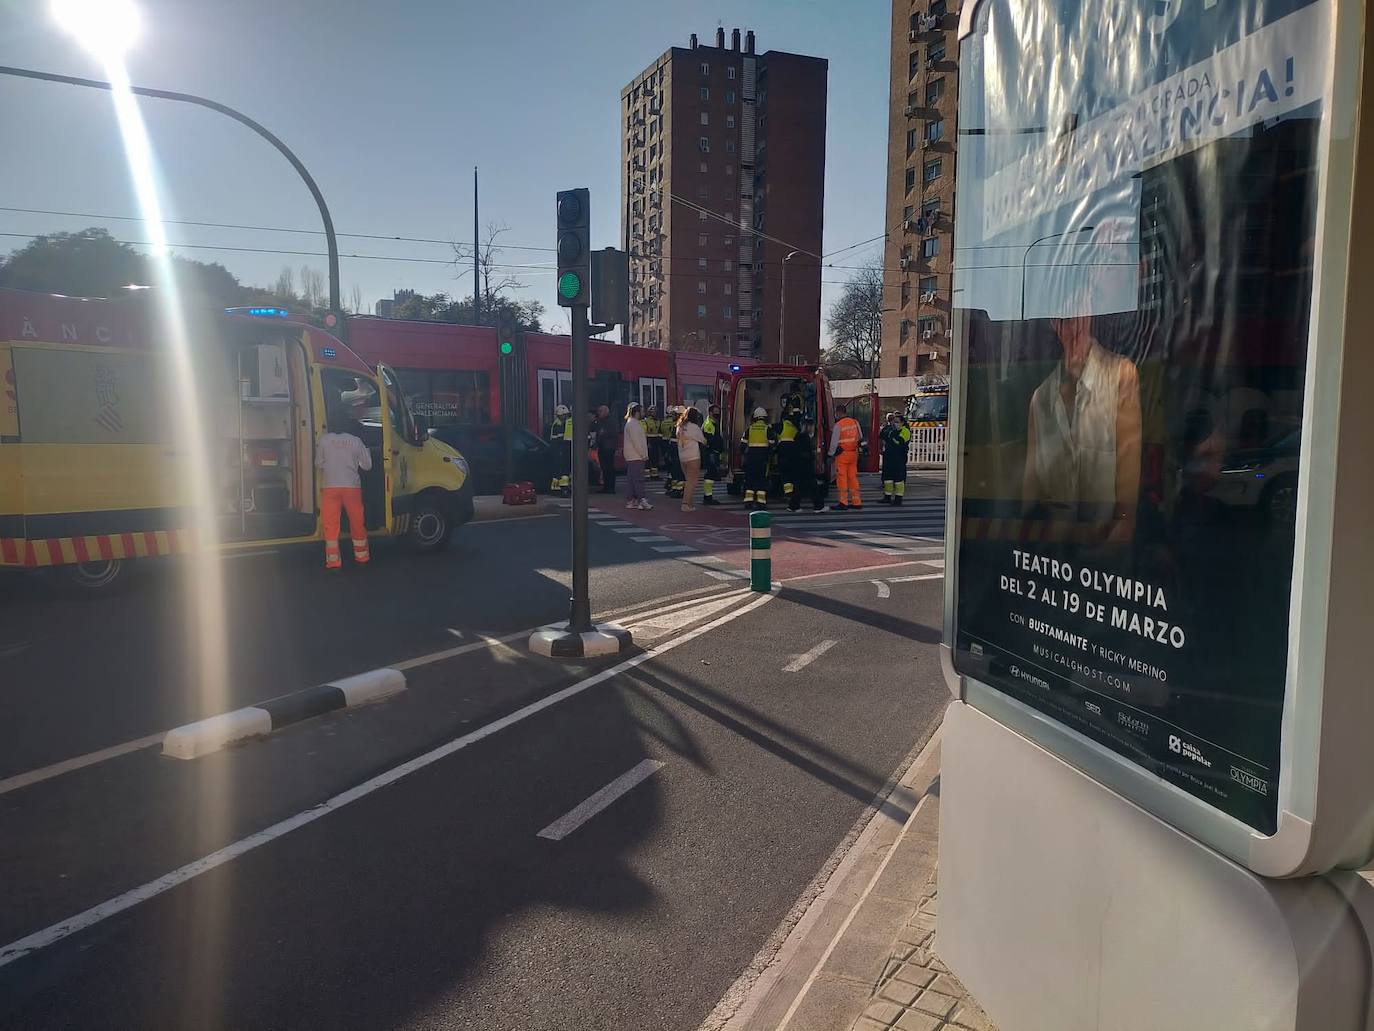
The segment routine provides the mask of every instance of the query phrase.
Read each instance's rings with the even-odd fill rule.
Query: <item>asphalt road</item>
[[[765,943],[889,778],[934,730],[947,699],[937,660],[942,583],[928,568],[893,566],[789,586],[767,600],[596,527],[595,607],[624,609],[642,647],[623,659],[569,665],[532,656],[516,641],[422,664],[408,671],[409,690],[391,701],[310,720],[258,741],[185,763],[145,749],[0,795],[0,1027],[300,1027],[695,1028]],[[307,558],[244,560],[231,585],[238,705],[339,675],[461,644],[454,634],[504,634],[563,615],[566,543],[561,519],[473,527],[440,559],[379,554],[372,567],[327,580]],[[115,602],[10,601],[29,638],[22,680],[1,668],[5,763],[14,772],[168,725],[186,701],[164,653],[178,622],[176,586],[148,584]],[[44,643],[42,615],[79,621],[87,647]],[[16,762],[7,750],[28,736],[8,716],[29,720],[24,700],[37,709],[44,743]],[[644,778],[579,823],[586,801],[630,774]],[[118,675],[119,692],[101,691],[101,678]],[[577,826],[556,841],[541,830]]]
[[[191,608],[193,586],[171,565],[147,573],[112,598],[74,599],[11,579],[0,587],[0,779],[323,682],[456,644],[454,633],[500,635],[567,617],[569,535],[566,516],[469,524],[457,532],[442,556],[416,555],[399,546],[377,545],[370,565],[325,571],[317,547],[224,561],[227,672],[222,696],[206,689],[200,674]],[[700,573],[604,532],[593,530],[591,594],[597,608],[626,605],[710,584]]]

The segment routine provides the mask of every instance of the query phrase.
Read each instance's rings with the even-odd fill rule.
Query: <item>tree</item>
[[[474,285],[474,295],[480,290],[483,324],[490,325],[495,323],[485,318],[486,309],[496,309],[502,296],[509,291],[526,289],[527,284],[509,269],[510,263],[497,262],[497,252],[504,248],[497,242],[499,237],[510,230],[509,226],[493,222],[487,224],[485,240],[469,244],[452,243],[456,279],[472,272],[474,249],[479,282]]]
[[[882,338],[882,320],[884,285],[882,260],[876,260],[855,273],[845,285],[840,296],[831,307],[826,321],[832,345],[822,355],[826,366],[838,373],[849,372],[853,378],[877,378]]]
[[[301,298],[311,310],[323,309],[327,301],[324,276],[317,269],[303,264],[299,270],[301,286]]]
[[[351,286],[348,310],[353,314],[358,314],[362,313],[363,303],[361,287],[356,283]]]
[[[443,293],[426,295],[413,291],[397,291],[397,298],[392,308],[390,318],[471,325],[496,326],[498,314],[508,317],[517,327],[526,332],[543,332],[542,321],[544,306],[537,300],[520,301],[508,297],[495,295],[482,305],[480,323],[474,323],[472,296],[459,301]]]

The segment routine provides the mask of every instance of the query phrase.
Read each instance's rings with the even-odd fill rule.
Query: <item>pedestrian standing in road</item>
[[[907,469],[911,432],[903,416],[894,411],[889,413],[881,433],[883,498],[881,503],[903,505],[907,474]]]
[[[683,473],[676,436],[677,422],[683,411],[682,406],[668,406],[666,417],[660,421],[662,465],[666,473],[665,493],[670,497],[681,497],[683,492]]]
[[[861,509],[862,503],[858,478],[858,463],[860,449],[864,443],[862,429],[858,421],[848,415],[847,406],[841,403],[837,408],[838,419],[833,429],[829,452],[835,464],[838,498],[836,508],[840,510]]]
[[[570,484],[572,432],[572,421],[569,407],[559,404],[555,409],[548,436],[554,460],[554,471],[550,488],[550,493],[558,493],[565,496],[570,493]]]
[[[616,479],[615,456],[617,437],[617,430],[611,418],[609,406],[602,404],[597,411],[597,417],[594,427],[596,448],[601,469],[601,494],[616,494]]]
[[[744,498],[746,511],[756,508],[763,510],[767,508],[767,476],[769,459],[775,436],[773,428],[767,422],[767,409],[761,406],[754,409],[752,421],[741,438],[741,442],[745,449],[745,483]]]
[[[646,461],[646,472],[648,479],[658,480],[660,475],[661,451],[661,423],[656,406],[650,406],[643,420],[648,449],[648,457]]]
[[[703,419],[699,408],[691,406],[684,411],[677,425],[676,436],[680,461],[682,466],[684,483],[681,510],[685,512],[695,511],[694,500],[696,486],[700,478],[702,459],[702,450],[708,443],[702,428]]]
[[[322,526],[324,538],[326,569],[336,569],[342,567],[339,540],[342,510],[346,511],[355,564],[364,564],[371,560],[364,516],[360,471],[369,471],[372,467],[371,455],[363,441],[351,431],[352,419],[346,411],[337,410],[329,414],[328,430],[322,437],[316,453],[316,468],[322,471],[321,490]]]
[[[648,510],[652,508],[645,497],[645,466],[648,455],[647,435],[641,417],[643,409],[639,403],[631,403],[624,426],[622,448],[626,466],[627,480],[627,509]]]
[[[711,405],[702,427],[706,440],[706,449],[703,459],[703,505],[715,506],[720,504],[714,497],[714,485],[720,475],[721,461],[724,450],[724,440],[720,431],[721,411],[719,405]]]

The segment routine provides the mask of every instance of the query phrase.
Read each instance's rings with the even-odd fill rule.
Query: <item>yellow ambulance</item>
[[[153,291],[117,300],[77,298],[0,289],[0,570],[56,567],[78,586],[95,590],[115,583],[134,559],[175,554],[196,547],[186,462],[208,462],[217,513],[217,546],[239,550],[321,539],[320,506],[314,451],[331,411],[344,411],[373,454],[373,470],[363,475],[365,521],[370,535],[404,538],[423,551],[438,551],[473,511],[468,465],[457,451],[430,437],[423,422],[410,413],[395,373],[383,364],[371,369],[338,339],[273,307],[195,311],[189,317],[195,400],[208,455],[191,456],[177,424],[176,382],[166,340],[159,340]]]

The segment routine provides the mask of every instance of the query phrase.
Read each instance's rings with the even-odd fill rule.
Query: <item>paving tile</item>
[[[957,1007],[950,1017],[951,1024],[963,1031],[996,1031],[996,1027],[988,1016],[978,1007],[970,1002]]]
[[[895,1026],[902,1031],[936,1031],[941,1027],[943,1022],[939,1019],[923,1012],[912,1010],[905,1013]]]
[[[928,986],[931,990],[960,999],[967,998],[968,994],[966,989],[957,980],[947,973],[939,973]]]
[[[893,980],[884,985],[878,995],[884,999],[902,1006],[910,1006],[922,992],[921,987],[909,984],[903,981]]]
[[[954,1009],[960,1000],[953,997],[936,992],[927,989],[921,992],[911,1004],[915,1008],[939,1017],[947,1017]]]
[[[929,986],[936,975],[933,971],[915,964],[903,963],[893,976],[897,980],[923,988]]]
[[[863,1017],[876,1022],[883,1027],[889,1027],[896,1022],[905,1011],[904,1007],[881,999],[875,999],[868,1004],[864,1012]]]
[[[885,1023],[881,1023],[870,1019],[866,1017],[860,1017],[853,1026],[853,1031],[885,1031],[892,1025]]]

